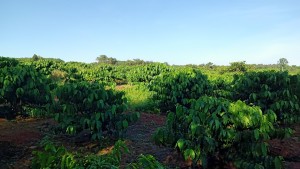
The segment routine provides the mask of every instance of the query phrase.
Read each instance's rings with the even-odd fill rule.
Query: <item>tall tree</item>
[[[281,71],[284,71],[284,68],[285,70],[288,66],[288,60],[285,58],[280,58],[277,63]]]

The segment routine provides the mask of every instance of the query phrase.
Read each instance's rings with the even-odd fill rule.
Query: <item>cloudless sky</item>
[[[13,57],[31,57],[36,54],[46,57],[60,58],[66,61],[94,62],[97,57],[102,54],[121,60],[126,60],[138,58],[149,61],[167,62],[171,64],[199,64],[211,62],[221,65],[226,65],[234,61],[244,61],[251,63],[276,64],[279,59],[283,57],[287,59],[290,65],[300,65],[300,0],[214,0],[208,1],[190,0],[55,0],[0,0],[0,56]]]

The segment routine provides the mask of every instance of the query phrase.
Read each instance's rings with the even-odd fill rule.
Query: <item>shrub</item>
[[[65,129],[67,133],[74,134],[86,129],[90,131],[93,139],[101,139],[104,133],[120,136],[122,135],[122,131],[127,128],[130,122],[136,121],[139,117],[139,113],[126,114],[122,113],[126,110],[126,100],[123,96],[123,92],[117,92],[110,89],[105,89],[103,85],[97,83],[79,82],[77,83],[67,83],[62,86],[57,88],[55,92],[56,101],[53,102],[52,111],[55,115],[55,119],[61,124],[62,129]]]
[[[168,111],[175,111],[175,104],[185,104],[187,99],[195,99],[206,94],[210,94],[212,92],[212,88],[208,81],[207,77],[197,70],[191,69],[187,69],[183,71],[177,71],[170,73],[165,73],[160,75],[156,77],[150,85],[150,89],[156,92],[153,99],[157,101],[159,105],[159,107],[163,112]]]
[[[246,105],[243,101],[232,102],[222,99],[204,96],[196,100],[194,99],[189,100],[190,107],[178,105],[175,113],[172,112],[168,114],[166,126],[157,130],[154,139],[157,144],[161,144],[175,146],[183,155],[186,160],[192,160],[194,166],[200,164],[205,168],[212,166],[218,161],[225,162],[233,162],[237,168],[281,168],[282,164],[282,157],[273,157],[268,154],[268,146],[266,142],[272,136],[275,131],[273,124],[276,120],[276,114],[270,110],[267,114],[263,114],[259,107]],[[282,133],[283,136],[288,136],[292,133],[290,129],[285,129]]]

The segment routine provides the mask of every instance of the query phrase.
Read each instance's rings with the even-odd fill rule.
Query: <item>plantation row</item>
[[[42,59],[37,61],[18,60],[1,57],[0,62],[0,110],[8,119],[17,115],[27,115],[35,117],[52,117],[59,122],[61,130],[71,135],[74,135],[88,129],[92,140],[101,140],[109,135],[120,139],[130,124],[138,120],[139,113],[128,110],[127,100],[123,92],[114,90],[115,84],[141,83],[154,93],[151,99],[155,104],[153,110],[158,108],[162,114],[167,114],[167,120],[165,126],[158,129],[153,137],[155,142],[160,145],[175,147],[183,156],[187,160],[191,160],[194,167],[210,168],[218,161],[220,163],[231,162],[238,168],[253,168],[257,169],[270,168],[282,168],[282,157],[270,155],[267,141],[274,138],[283,138],[288,137],[293,133],[289,126],[300,121],[300,75],[290,75],[286,72],[269,71],[251,72],[230,72],[221,74],[216,71],[203,71],[198,68],[170,66],[156,63],[143,65],[125,66],[102,65],[77,63],[73,62],[65,63],[58,60],[46,60]],[[109,165],[117,167],[120,163],[120,157],[121,142],[117,142],[115,147],[119,147],[110,158],[95,156],[77,158],[62,147],[57,147],[51,143],[45,144],[45,151],[36,153],[33,163],[33,168],[39,168],[63,166],[67,168],[96,168],[100,166],[110,168]],[[140,161],[127,167],[136,168],[146,166],[156,168],[164,168],[151,155],[141,156]]]

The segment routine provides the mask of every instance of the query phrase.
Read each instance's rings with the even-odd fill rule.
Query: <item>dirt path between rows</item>
[[[29,168],[32,158],[32,151],[36,150],[41,139],[56,123],[50,119],[32,119],[9,121],[0,118],[0,168],[3,169],[17,168],[24,169]],[[129,127],[125,135],[126,142],[131,153],[124,155],[122,162],[122,166],[127,163],[129,163],[137,159],[140,154],[151,154],[160,162],[171,168],[189,168],[187,163],[183,161],[182,157],[176,153],[173,148],[162,147],[154,144],[152,140],[152,136],[156,129],[164,125],[165,121],[165,116],[152,114],[141,113],[141,117],[139,121]],[[290,169],[300,169],[300,124],[293,126],[296,132],[291,138],[282,140],[272,140],[269,142],[270,146],[270,150],[272,154],[280,155],[285,158],[285,168]],[[61,142],[69,142],[64,138],[60,138]],[[89,143],[85,143],[87,146]]]
[[[175,167],[184,168],[188,168],[188,163],[184,162],[183,158],[172,148],[155,145],[152,137],[154,133],[158,127],[162,127],[165,123],[166,117],[161,115],[142,113],[139,121],[129,127],[126,134],[125,139],[127,140],[127,144],[131,154],[125,156],[124,160],[129,163],[137,159],[137,157],[141,154],[147,155],[148,154],[152,155],[160,162],[171,168],[177,168]]]

